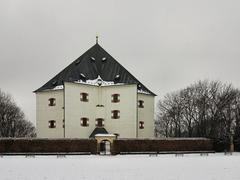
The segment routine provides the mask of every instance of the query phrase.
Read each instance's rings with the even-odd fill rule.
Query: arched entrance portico
[[[116,139],[116,135],[112,134],[97,134],[96,133],[95,138],[97,141],[97,151],[99,154],[103,154],[108,155],[106,154],[111,154],[111,152],[113,145],[113,140]]]

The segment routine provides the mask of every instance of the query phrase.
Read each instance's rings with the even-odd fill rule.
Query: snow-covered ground
[[[179,156],[171,155],[159,155],[156,157],[145,155],[129,155],[107,156],[69,156],[58,158],[55,156],[38,156],[34,157],[15,156],[9,157],[5,156],[0,159],[0,179],[3,180],[73,180],[87,179],[94,180],[240,180],[240,153],[234,153],[233,155],[215,154],[209,154],[209,156],[200,156],[200,154]]]

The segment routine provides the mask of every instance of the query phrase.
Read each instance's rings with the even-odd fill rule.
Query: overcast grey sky
[[[166,93],[177,90],[201,79],[219,80],[232,83],[236,87],[240,87],[240,0],[88,0],[84,1],[80,0],[0,0],[0,88],[4,91],[11,93],[18,105],[22,107],[28,119],[35,123],[35,95],[31,92],[41,86],[89,48],[94,45],[96,33],[100,36],[99,41],[100,45],[114,57],[144,84],[151,90],[157,94],[156,100],[163,97]]]

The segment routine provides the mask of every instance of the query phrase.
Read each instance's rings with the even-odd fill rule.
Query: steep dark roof
[[[109,54],[97,43],[88,50],[59,73],[53,78],[41,87],[34,92],[44,91],[42,90],[52,89],[59,85],[63,85],[64,82],[72,82],[80,80],[80,79],[85,80],[93,80],[100,76],[103,81],[114,81],[114,83],[137,84],[138,86],[138,90],[143,91],[152,95],[156,95],[148,89],[130,73],[119,63]]]
[[[96,127],[93,131],[89,137],[90,138],[94,138],[96,134],[108,134],[108,133],[105,128]]]

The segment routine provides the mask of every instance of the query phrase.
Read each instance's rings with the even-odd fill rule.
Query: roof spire
[[[96,35],[96,44],[98,44],[98,35]]]

